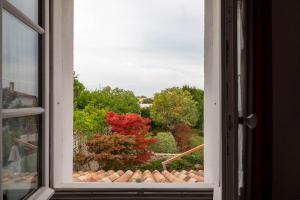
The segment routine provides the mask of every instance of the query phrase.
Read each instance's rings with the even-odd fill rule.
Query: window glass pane
[[[32,20],[37,23],[38,23],[38,4],[39,0],[7,0],[16,7],[26,15]]]
[[[3,75],[3,108],[12,108],[29,107],[38,106],[38,67],[39,63],[38,56],[38,40],[39,35],[34,31],[18,20],[7,12],[3,10],[3,56],[2,60],[3,67],[2,71]]]
[[[3,197],[4,200],[11,200],[20,199],[30,192],[38,188],[38,167],[39,163],[38,146],[40,127],[40,116],[29,116],[25,117],[12,118],[3,120],[3,145],[2,143],[3,151],[3,168],[2,175]]]

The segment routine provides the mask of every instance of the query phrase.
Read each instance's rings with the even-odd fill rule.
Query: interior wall
[[[300,199],[300,158],[299,154],[300,150],[300,76],[300,16],[299,12],[300,6],[300,0],[255,0],[254,11],[254,38],[255,42],[254,49],[255,83],[255,106],[259,121],[258,127],[254,133],[253,156],[253,172],[252,199],[293,200]]]
[[[299,181],[300,175],[300,87],[300,16],[299,12],[300,8],[300,0],[288,0],[284,1],[278,0],[273,0],[272,3],[272,80],[273,125],[272,123],[273,138],[272,183],[272,189],[273,199],[300,199],[300,185]]]

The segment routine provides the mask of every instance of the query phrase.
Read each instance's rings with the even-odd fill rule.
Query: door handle
[[[249,116],[245,117],[239,117],[238,122],[239,124],[246,125],[248,128],[253,129],[257,126],[258,122],[257,116],[254,114],[250,114]]]

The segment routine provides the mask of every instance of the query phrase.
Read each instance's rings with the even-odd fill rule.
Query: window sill
[[[41,200],[41,199],[45,200],[50,199],[53,194],[54,194],[54,190],[48,187],[42,187],[40,188],[32,195],[27,199],[30,200]]]
[[[106,183],[87,182],[83,183],[67,183],[61,184],[56,186],[55,189],[67,189],[65,188],[72,189],[95,189],[99,190],[103,189],[108,190],[106,189],[116,190],[120,189],[120,190],[124,189],[128,190],[143,189],[173,189],[177,190],[180,189],[187,190],[191,189],[208,190],[213,190],[214,187],[213,184],[207,183]]]
[[[50,199],[54,200],[69,199],[79,199],[84,200],[95,199],[117,199],[121,200],[136,199],[167,199],[172,200],[176,199],[185,200],[199,199],[208,200],[213,200],[215,195],[214,188],[206,189],[212,185],[198,184],[192,184],[199,187],[191,188],[192,187],[183,188],[170,188],[172,187],[164,188],[157,188],[159,187],[151,188],[119,188],[99,188],[99,186],[96,188],[91,188],[90,184],[85,184],[90,186],[87,188],[70,188],[68,189],[64,188],[56,189],[54,196]]]

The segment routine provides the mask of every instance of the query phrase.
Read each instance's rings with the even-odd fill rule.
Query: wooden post
[[[204,144],[200,145],[180,154],[173,157],[162,162],[163,169],[166,170],[167,170],[167,169],[166,165],[173,161],[178,160],[182,157],[192,153],[196,151],[201,150],[204,148]]]

